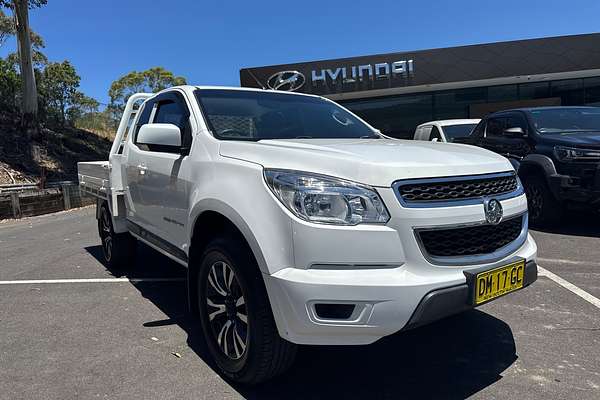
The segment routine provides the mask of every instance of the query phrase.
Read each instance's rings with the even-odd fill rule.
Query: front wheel
[[[102,249],[104,260],[109,268],[122,269],[132,268],[135,264],[136,241],[128,232],[122,233],[115,233],[112,222],[112,217],[107,204],[105,203],[101,205],[98,222],[98,230],[102,245]]]
[[[527,198],[528,205],[529,219],[532,226],[537,226],[542,227],[554,225],[559,221],[563,213],[561,205],[555,198],[551,192],[544,178],[538,175],[532,175],[524,177],[523,182]]]
[[[227,377],[238,382],[254,384],[262,382],[282,373],[292,364],[296,353],[296,346],[280,337],[277,330],[260,272],[251,253],[241,241],[232,238],[215,240],[208,245],[202,257],[198,278],[198,303],[202,327],[209,350],[219,368]]]

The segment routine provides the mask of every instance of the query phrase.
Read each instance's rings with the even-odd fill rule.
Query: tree
[[[0,6],[11,8],[14,12],[19,55],[22,84],[22,97],[23,101],[22,112],[22,121],[28,138],[30,138],[37,125],[37,120],[38,104],[36,83],[35,79],[32,52],[31,37],[29,23],[29,8],[40,7],[46,4],[48,0],[0,0]]]
[[[83,93],[79,91],[75,91],[71,99],[71,105],[67,111],[68,120],[73,126],[78,121],[88,116],[97,114],[99,109],[100,103],[95,99],[91,97],[87,96]]]
[[[109,109],[113,115],[113,119],[117,120],[124,109],[125,104],[131,95],[140,92],[149,92],[154,93],[171,86],[182,85],[186,84],[185,77],[176,76],[171,72],[161,67],[155,67],[141,72],[133,71],[121,77],[112,83],[109,92],[110,100]]]
[[[48,63],[42,75],[41,87],[48,109],[48,114],[53,117],[59,122],[61,126],[64,126],[67,120],[67,109],[75,104],[78,100],[82,99],[82,94],[77,90],[80,83],[80,78],[77,74],[75,68],[66,60],[61,63],[55,62]]]
[[[41,68],[47,64],[48,60],[41,50],[46,47],[42,37],[30,29],[30,37],[32,48],[32,56],[34,67]],[[16,30],[14,18],[8,17],[0,8],[0,47],[2,47],[6,42],[8,38],[16,35]],[[19,64],[19,56],[17,52],[8,54],[7,61],[14,64],[15,66]]]

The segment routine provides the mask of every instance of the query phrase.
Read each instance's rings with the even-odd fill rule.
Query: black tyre
[[[198,276],[198,304],[201,324],[209,350],[217,365],[225,376],[240,383],[257,384],[282,373],[290,367],[294,360],[297,346],[281,338],[278,333],[267,296],[265,287],[257,265],[251,253],[240,240],[220,238],[215,240],[208,245],[201,258]]]
[[[107,204],[105,202],[101,207],[98,222],[98,228],[99,234],[102,244],[102,249],[104,260],[109,268],[122,269],[131,269],[135,264],[135,257],[137,241],[128,233],[115,233],[113,227],[111,215]]]
[[[545,227],[549,227],[558,223],[563,213],[562,205],[559,203],[551,192],[543,176],[537,175],[529,175],[524,177],[523,182],[527,198],[528,204],[529,221],[532,226]]]

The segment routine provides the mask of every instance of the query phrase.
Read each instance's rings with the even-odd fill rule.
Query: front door
[[[130,219],[145,229],[179,248],[185,242],[189,204],[189,195],[191,185],[186,166],[188,159],[188,154],[191,144],[191,126],[189,120],[189,110],[181,94],[174,92],[167,92],[156,97],[151,104],[145,104],[152,109],[143,111],[148,113],[147,123],[167,123],[176,125],[180,128],[182,136],[182,148],[175,151],[161,148],[150,148],[146,145],[137,143],[135,137],[128,155],[128,164],[127,171],[129,200],[133,203],[134,214]],[[144,115],[140,115],[140,121],[143,125]]]
[[[519,159],[529,152],[528,144],[524,137],[518,137],[510,136],[505,134],[505,129],[520,127],[526,135],[527,131],[527,125],[524,117],[517,114],[509,114],[496,117],[492,117],[488,119],[485,131],[485,135],[482,141],[482,147],[511,158]]]

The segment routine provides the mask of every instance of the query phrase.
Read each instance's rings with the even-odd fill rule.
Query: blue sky
[[[422,49],[599,31],[600,2],[596,0],[490,1],[354,1],[220,1],[202,0],[132,1],[48,0],[46,7],[31,11],[31,25],[46,41],[45,53],[51,61],[71,60],[82,78],[81,90],[105,103],[109,101],[107,92],[111,82],[129,71],[161,66],[187,78],[188,82],[194,84],[239,85],[239,69],[244,67]],[[14,50],[14,42],[10,42],[0,49],[0,57]]]

